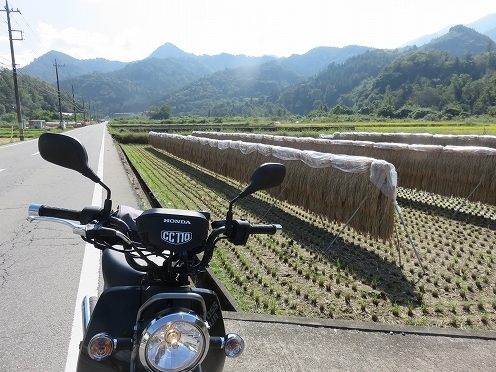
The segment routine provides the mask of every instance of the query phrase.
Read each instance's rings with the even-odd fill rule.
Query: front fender
[[[220,305],[215,292],[206,289],[185,287],[178,288],[128,286],[110,288],[104,291],[98,300],[90,320],[87,331],[81,344],[78,361],[77,372],[130,371],[131,349],[119,350],[119,342],[116,350],[105,360],[98,362],[89,357],[87,349],[88,344],[92,337],[99,333],[106,333],[114,339],[133,339],[137,313],[143,303],[152,296],[162,292],[175,293],[194,292],[200,294],[204,299],[207,311],[206,317],[210,327],[209,332],[210,336],[225,336],[225,329]],[[225,358],[224,350],[210,349],[201,366],[201,372],[219,372],[223,369]],[[147,315],[147,319],[159,311],[172,307],[185,308],[201,313],[199,307],[193,302],[183,300],[179,301],[172,300],[155,305],[151,314]],[[144,371],[139,360],[135,371]]]

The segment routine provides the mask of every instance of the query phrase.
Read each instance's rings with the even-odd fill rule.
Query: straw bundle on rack
[[[285,183],[279,187],[268,190],[271,195],[333,220],[344,223],[357,211],[350,224],[356,231],[384,240],[391,238],[394,226],[394,202],[396,198],[396,172],[393,165],[384,161],[371,158],[305,151],[292,148],[226,140],[215,140],[204,138],[149,132],[149,143],[153,146],[164,150],[186,160],[193,162],[215,172],[246,183],[252,171],[261,164],[267,162],[282,162],[287,168]]]
[[[300,149],[368,157],[385,160],[395,165],[398,173],[398,185],[407,188],[418,189],[446,196],[465,197],[470,196],[470,200],[489,204],[496,205],[496,149],[487,147],[465,146],[411,145],[403,143],[379,142],[289,137],[285,136],[258,135],[239,133],[234,134],[211,132],[194,132],[199,135],[211,138],[235,138],[249,142],[257,142],[287,146]]]

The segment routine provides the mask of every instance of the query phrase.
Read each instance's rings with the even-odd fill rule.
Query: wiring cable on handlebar
[[[105,239],[89,239],[82,237],[85,241],[90,243],[100,250],[110,249],[117,252],[124,254],[129,265],[136,270],[145,272],[145,270],[151,271],[160,278],[165,279],[162,268],[147,257],[150,256],[157,256],[167,260],[168,256],[156,252],[147,254],[143,253],[142,250],[147,251],[139,247],[140,243],[132,241],[132,235],[132,231],[126,222],[112,214],[105,226],[120,232],[129,238],[133,243],[130,244],[122,240],[110,240],[110,242]],[[141,258],[148,266],[143,266],[133,260]],[[122,243],[123,248],[119,249],[114,246]]]
[[[191,271],[195,270],[195,274],[190,273],[190,275],[197,275],[198,273],[206,268],[213,255],[214,249],[218,241],[228,239],[227,236],[217,236],[221,233],[227,229],[223,227],[216,230],[217,234],[212,233],[209,238],[206,245],[207,248],[204,251],[203,257],[199,263],[191,268]]]
[[[86,241],[93,245],[97,248],[102,250],[109,249],[121,253],[125,255],[128,262],[135,270],[142,271],[137,262],[134,266],[129,260],[141,259],[147,263],[149,269],[158,276],[164,279],[161,267],[154,262],[147,257],[149,256],[157,256],[163,258],[167,260],[169,256],[156,253],[151,253],[146,254],[142,252],[142,250],[146,252],[146,248],[141,248],[134,242],[131,244],[125,244],[131,249],[119,249],[107,242],[103,240],[97,240],[93,239],[91,240],[83,238]]]
[[[209,239],[202,250],[203,252],[203,257],[200,259],[198,256],[199,262],[194,265],[187,265],[188,275],[193,277],[197,275],[204,270],[207,266],[213,255],[214,250],[216,245],[218,241],[222,240],[226,240],[228,238],[225,236],[222,236],[211,239]]]

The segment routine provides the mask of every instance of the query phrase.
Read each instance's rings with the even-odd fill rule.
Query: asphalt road
[[[74,322],[79,328],[81,319],[74,320],[80,278],[85,246],[80,237],[73,235],[69,227],[51,223],[26,221],[28,207],[31,202],[73,209],[79,209],[92,204],[95,192],[95,185],[77,172],[56,166],[43,160],[38,153],[37,140],[30,140],[0,147],[0,372],[21,371],[64,371],[68,358],[69,342]],[[71,130],[65,134],[75,137],[84,144],[87,150],[91,168],[102,172],[103,180],[112,190],[112,198],[115,206],[121,203],[137,207],[138,203],[112,141],[103,124]],[[103,144],[103,160],[99,166],[99,160]],[[70,362],[67,371],[73,368]]]

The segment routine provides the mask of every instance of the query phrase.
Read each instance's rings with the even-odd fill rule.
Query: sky
[[[427,34],[432,34],[452,25],[471,23],[487,15],[496,13],[496,0],[253,0],[23,0],[9,0],[7,8],[21,11],[11,13],[11,30],[22,30],[23,41],[14,41],[15,60],[18,67],[22,67],[51,50],[59,51],[79,59],[101,58],[126,62],[144,59],[160,46],[168,42],[189,53],[214,55],[222,53],[241,54],[252,56],[272,55],[286,57],[295,54],[303,54],[316,47],[322,46],[343,47],[349,45],[359,45],[378,48],[396,48]],[[2,11],[0,18],[0,66],[8,68],[12,66],[6,11]],[[13,31],[13,38],[20,38],[21,32]],[[0,9],[5,10],[5,0],[0,0]]]

